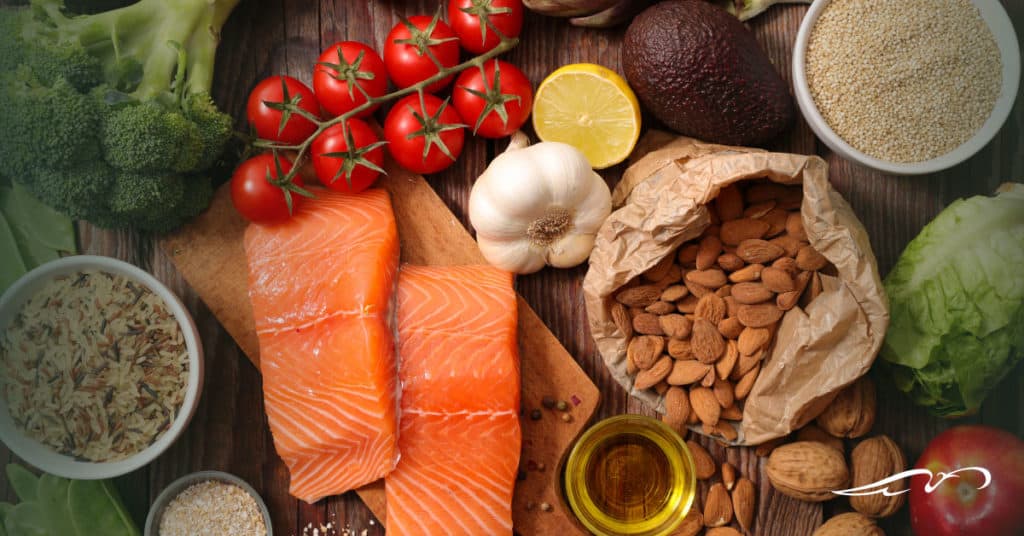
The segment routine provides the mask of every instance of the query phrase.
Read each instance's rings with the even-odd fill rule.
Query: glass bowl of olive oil
[[[620,415],[600,421],[584,433],[568,456],[565,467],[564,487],[567,501],[580,522],[596,536],[668,536],[682,523],[694,501],[696,486],[694,462],[685,442],[671,427],[656,419],[639,415]]]

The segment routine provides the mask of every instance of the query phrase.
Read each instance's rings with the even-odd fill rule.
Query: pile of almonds
[[[686,442],[694,461],[696,478],[710,483],[707,493],[699,503],[695,503],[674,536],[695,536],[705,529],[708,536],[740,536],[751,531],[756,511],[755,507],[757,492],[753,482],[745,477],[738,475],[735,467],[726,461],[719,466],[709,452],[696,441],[690,440]],[[711,483],[717,472],[721,478]],[[739,525],[738,529],[729,525]]]
[[[666,413],[664,420],[679,431],[687,424],[702,423],[704,433],[735,441],[737,433],[730,421],[742,420],[742,402],[751,391],[772,344],[779,321],[785,312],[799,305],[803,307],[822,292],[821,273],[836,274],[827,259],[809,245],[800,211],[803,195],[800,186],[786,186],[766,181],[752,181],[726,187],[708,207],[712,222],[698,238],[682,246],[617,293],[610,314],[627,341],[627,372],[634,376],[635,389],[652,389],[665,396]]]

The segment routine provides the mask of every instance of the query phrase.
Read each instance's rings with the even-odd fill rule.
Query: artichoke
[[[524,0],[524,5],[533,11],[544,15],[558,17],[571,17],[570,23],[577,26],[600,28],[611,27],[625,22],[654,2],[651,0]],[[711,2],[721,7],[743,21],[750,19],[763,12],[772,5],[779,3],[801,3],[810,4],[813,0],[711,0]]]

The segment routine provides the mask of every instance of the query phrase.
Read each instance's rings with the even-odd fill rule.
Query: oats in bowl
[[[0,338],[0,384],[13,422],[23,433],[63,454],[82,461],[107,462],[122,460],[146,449],[171,427],[183,405],[189,374],[189,355],[181,326],[162,298],[145,286],[125,276],[101,270],[84,270],[57,277],[43,285],[23,306]]]

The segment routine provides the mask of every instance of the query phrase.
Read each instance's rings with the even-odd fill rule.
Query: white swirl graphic
[[[910,488],[894,491],[889,491],[889,485],[913,476],[928,476],[929,480],[924,487],[924,491],[929,494],[939,487],[945,481],[952,478],[959,478],[959,474],[968,471],[974,471],[980,473],[984,478],[984,482],[976,489],[981,490],[989,486],[992,480],[991,473],[985,468],[972,466],[958,469],[950,472],[933,472],[925,468],[912,469],[893,475],[873,483],[840,491],[832,491],[833,494],[848,496],[867,496],[880,494],[887,497],[897,496],[909,492]]]

